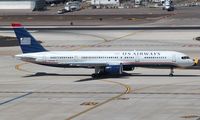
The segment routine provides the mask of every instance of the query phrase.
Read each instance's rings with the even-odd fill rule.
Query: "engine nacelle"
[[[106,67],[105,68],[105,73],[108,74],[121,74],[122,73],[122,69],[121,65],[110,65]]]
[[[134,66],[123,66],[123,71],[132,71],[136,68]]]

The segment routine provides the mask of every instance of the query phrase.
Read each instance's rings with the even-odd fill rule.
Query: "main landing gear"
[[[98,74],[94,73],[93,75],[92,73],[92,78],[94,79],[99,78],[104,74]]]
[[[172,67],[170,68],[170,72],[169,76],[173,76],[174,70],[174,68]]]
[[[104,72],[104,68],[100,67],[95,67],[95,72],[96,73],[92,74],[92,78],[94,78],[94,79],[102,77],[102,76]]]

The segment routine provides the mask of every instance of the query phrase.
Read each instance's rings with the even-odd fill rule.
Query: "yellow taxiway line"
[[[78,113],[67,118],[66,120],[70,120],[75,118],[83,114],[92,110],[105,104],[117,99],[118,98],[119,98],[124,95],[127,94],[129,94],[131,91],[131,87],[128,85],[118,82],[114,81],[103,80],[101,81],[112,83],[117,84],[124,87],[125,89],[125,91],[118,95],[112,97],[96,105],[85,110]]]
[[[92,46],[97,45],[101,45],[101,44],[115,41],[121,40],[121,39],[129,36],[134,35],[140,32],[144,32],[143,31],[139,31],[137,32],[133,32],[119,37],[109,40],[99,36],[95,35],[91,35],[92,37],[96,37],[104,40],[103,42],[97,43]],[[72,51],[77,50],[79,50],[84,48],[88,48],[88,46],[81,46],[78,48],[72,49]],[[82,35],[84,35],[83,33]],[[88,33],[87,35],[89,35]]]
[[[96,105],[76,114],[71,116],[72,117],[69,117],[65,120],[70,120],[79,116],[94,109],[103,105],[117,99],[126,94],[129,94],[131,92],[131,88],[130,86],[119,82],[106,80],[102,80],[102,81],[116,84],[124,87],[125,89],[126,90],[118,95],[112,97]],[[94,45],[97,45],[102,44],[108,42],[116,41],[121,39],[122,38],[132,35],[137,34],[137,32],[133,32],[135,33],[131,33],[117,38],[111,39],[113,40],[108,40],[101,37],[98,38],[100,38],[104,40],[104,42],[101,42]],[[16,69],[20,71],[26,72],[30,72],[30,71],[23,69],[20,67],[26,64],[29,64],[27,63],[20,63],[22,64],[18,64],[15,66],[15,70]],[[81,48],[73,49],[74,50],[78,50],[86,47],[79,47]],[[94,37],[98,37],[99,36],[92,36]]]
[[[30,64],[26,62],[25,62],[23,63],[22,63],[15,65],[15,69],[19,71],[25,72],[29,72],[30,74],[30,71],[23,69],[20,67],[26,64]]]

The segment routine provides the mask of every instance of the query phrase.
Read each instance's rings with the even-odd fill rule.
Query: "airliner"
[[[144,67],[169,69],[170,71],[169,76],[173,76],[174,72],[174,68],[185,68],[193,66],[197,63],[186,54],[174,51],[139,51],[135,50],[131,51],[49,51],[44,48],[23,26],[19,23],[12,23],[12,25],[23,54],[15,55],[16,58],[23,61],[37,64],[42,65],[54,67],[71,68],[90,68],[95,70],[94,74],[92,74],[92,78],[98,78],[104,75],[122,75],[126,71],[132,71],[136,67]]]

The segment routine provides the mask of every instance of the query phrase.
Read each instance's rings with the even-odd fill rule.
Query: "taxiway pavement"
[[[168,77],[169,70],[137,68],[127,76],[92,80],[90,75],[95,71],[90,69],[68,69],[54,68],[21,62],[12,57],[13,55],[21,53],[17,45],[12,47],[0,47],[0,54],[0,120],[11,120],[16,119],[25,120],[29,119],[36,120],[68,120],[72,119],[77,120],[108,120],[106,119],[118,120],[183,120],[187,119],[196,120],[200,119],[200,70],[188,70],[176,69],[174,77]],[[200,30],[117,30],[114,31],[110,30],[105,31],[103,30],[86,30],[48,31],[42,30],[40,31],[32,31],[32,33],[37,39],[42,41],[44,46],[49,50],[137,50],[172,50],[185,53],[192,57],[196,57],[200,58],[200,42],[193,39],[200,36]],[[1,30],[0,35],[9,36],[14,36],[13,31],[2,32]]]

